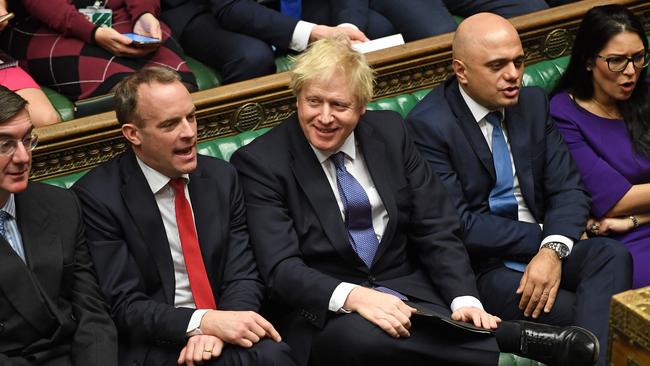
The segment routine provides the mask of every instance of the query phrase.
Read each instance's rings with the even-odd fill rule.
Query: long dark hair
[[[641,21],[631,12],[623,6],[615,4],[595,7],[585,14],[575,39],[569,64],[566,71],[558,83],[553,94],[566,90],[579,99],[589,99],[593,97],[594,91],[592,76],[592,72],[586,69],[587,65],[595,62],[596,56],[614,36],[623,32],[630,32],[638,34],[647,52],[648,42]],[[619,101],[617,105],[629,132],[635,150],[644,155],[650,157],[650,98],[648,94],[648,86],[646,81],[647,71],[647,66],[641,72],[634,90],[630,98],[625,101]]]

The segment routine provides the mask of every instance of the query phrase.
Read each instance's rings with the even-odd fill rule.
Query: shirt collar
[[[460,93],[463,99],[470,110],[474,118],[477,123],[484,119],[487,115],[492,111],[477,102],[472,98],[464,91],[463,87],[459,85]],[[500,111],[503,119],[504,113],[504,108],[501,108]]]
[[[16,218],[15,197],[14,193],[11,193],[8,198],[5,204],[0,210],[4,211],[10,216],[15,219]]]
[[[171,178],[168,177],[154,169],[149,166],[145,163],[136,155],[136,160],[142,171],[148,184],[149,184],[151,190],[155,195],[168,184]],[[185,179],[189,182],[189,174],[184,174],[180,176]]]
[[[356,157],[356,145],[354,133],[351,133],[345,140],[342,145],[337,152],[341,151],[345,153],[353,162]],[[320,150],[316,148],[310,144],[318,159],[319,163],[323,164],[328,158],[335,153],[327,153]]]

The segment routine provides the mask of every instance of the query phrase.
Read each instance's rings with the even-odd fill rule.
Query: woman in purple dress
[[[619,5],[607,5],[594,8],[585,15],[575,41],[569,66],[559,83],[551,101],[551,111],[582,176],[585,185],[592,197],[592,216],[586,228],[587,235],[606,235],[616,238],[626,245],[632,254],[634,266],[634,287],[650,286],[650,98],[646,81],[647,66],[650,60],[648,44],[642,24],[631,12]]]

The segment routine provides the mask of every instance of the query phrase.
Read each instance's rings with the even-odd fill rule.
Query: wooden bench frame
[[[289,73],[284,72],[194,93],[193,98],[197,111],[199,142],[232,135],[243,131],[274,126],[290,115],[294,109],[295,99],[288,87]],[[32,179],[43,179],[68,174],[98,165],[124,150],[127,146],[113,112],[108,112],[37,129],[40,142],[33,155]],[[366,58],[376,71],[377,79],[374,98],[382,98],[432,87],[446,79],[451,72],[451,48],[452,34],[444,34],[369,54]],[[569,54],[581,17],[594,6],[611,3],[619,3],[627,6],[642,19],[646,30],[650,31],[650,2],[642,0],[586,0],[511,19],[521,36],[526,55],[526,63],[532,63]]]

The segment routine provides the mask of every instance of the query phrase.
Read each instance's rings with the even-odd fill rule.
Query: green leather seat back
[[[74,104],[64,96],[53,90],[49,88],[45,87],[40,87],[59,114],[62,121],[66,121],[70,120],[74,118]]]

